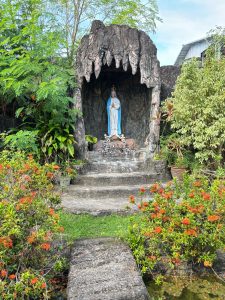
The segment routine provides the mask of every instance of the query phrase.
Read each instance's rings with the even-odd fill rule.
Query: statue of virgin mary
[[[109,137],[116,136],[119,138],[121,134],[121,107],[120,100],[117,98],[116,93],[115,87],[113,86],[111,91],[111,95],[108,100],[107,103],[108,124],[108,135]]]

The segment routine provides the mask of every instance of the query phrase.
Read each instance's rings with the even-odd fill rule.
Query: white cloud
[[[171,5],[169,9],[163,6],[163,0],[159,0],[159,4],[160,14],[164,22],[160,24],[159,23],[156,35],[152,37],[155,42],[158,49],[158,57],[162,65],[173,64],[181,49],[182,45],[200,38],[205,37],[208,31],[216,27],[216,25],[221,26],[225,26],[225,0],[178,0],[180,5],[173,5],[171,0]]]

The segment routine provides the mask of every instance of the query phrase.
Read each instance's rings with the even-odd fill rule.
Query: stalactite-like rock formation
[[[77,74],[80,85],[82,85],[83,79],[84,77],[88,83],[91,78],[91,74],[94,73],[97,79],[99,76],[103,65],[110,66],[114,58],[116,67],[117,69],[122,65],[123,70],[127,72],[129,65],[131,68],[133,76],[140,70],[140,83],[145,84],[149,88],[157,85],[159,81],[159,64],[156,56],[157,50],[153,43],[147,34],[142,31],[137,30],[124,25],[114,25],[106,26],[100,21],[97,20],[92,23],[92,27],[89,35],[86,35],[82,38],[80,46],[78,50],[77,59]]]

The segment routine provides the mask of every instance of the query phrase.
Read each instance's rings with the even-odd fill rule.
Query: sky
[[[150,35],[158,49],[158,58],[161,65],[173,65],[183,45],[198,39],[204,38],[211,29],[215,29],[216,26],[220,26],[225,27],[225,0],[158,0],[158,4],[160,16],[163,20],[163,23],[158,23],[156,33]]]

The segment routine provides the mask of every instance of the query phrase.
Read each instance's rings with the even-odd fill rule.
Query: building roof
[[[184,61],[191,47],[192,47],[197,44],[200,44],[206,42],[207,42],[209,45],[212,39],[211,37],[204,37],[206,38],[199,39],[184,45],[183,45],[181,50],[176,60],[174,65],[177,66],[181,66]]]

